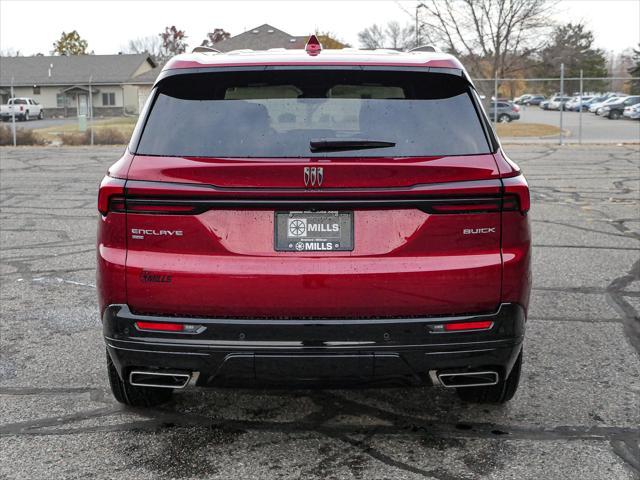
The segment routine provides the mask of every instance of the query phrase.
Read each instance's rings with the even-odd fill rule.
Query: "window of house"
[[[64,108],[67,104],[67,98],[65,94],[59,93],[56,96],[56,103],[58,108]]]
[[[102,96],[102,104],[105,106],[115,106],[116,102],[115,101],[115,93],[111,92],[112,93],[103,93]]]
[[[41,93],[40,90],[40,86],[33,86],[33,94],[35,95],[39,95]]]

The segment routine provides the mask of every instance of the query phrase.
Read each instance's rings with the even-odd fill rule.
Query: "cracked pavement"
[[[505,150],[524,169],[532,190],[533,269],[534,279],[521,385],[514,399],[505,406],[480,406],[462,403],[452,391],[433,388],[341,390],[184,390],[170,403],[156,409],[130,409],[115,403],[108,389],[101,328],[96,305],[94,252],[97,186],[108,166],[120,156],[120,148],[0,148],[0,193],[1,237],[0,274],[0,479],[79,478],[193,479],[225,478],[502,479],[640,479],[640,146],[557,147],[548,145],[508,146]]]

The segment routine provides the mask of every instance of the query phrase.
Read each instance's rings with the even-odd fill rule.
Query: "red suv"
[[[99,301],[106,343],[109,379],[116,399],[129,405],[151,405],[167,400],[173,390],[188,386],[287,386],[434,385],[455,388],[465,401],[503,402],[512,398],[518,385],[530,285],[529,189],[523,175],[502,151],[472,83],[462,65],[452,55],[424,52],[323,50],[312,41],[305,50],[201,52],[175,57],[166,65],[155,84],[125,154],[109,170],[100,187],[97,252]]]

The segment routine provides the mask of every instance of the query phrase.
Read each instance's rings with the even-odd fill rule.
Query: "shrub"
[[[101,145],[118,145],[127,144],[129,139],[126,135],[119,130],[112,128],[104,128],[95,130],[94,139],[94,144]],[[88,139],[91,132],[86,131]]]
[[[112,128],[101,128],[94,131],[94,145],[119,145],[126,144],[128,140],[127,136],[119,130]],[[89,129],[81,133],[65,133],[60,136],[63,145],[69,145],[73,146],[82,145],[91,145],[91,130]]]
[[[31,130],[26,130],[22,128],[16,128],[16,145],[44,145],[47,143],[43,137]],[[4,146],[13,145],[13,140],[12,127],[5,125],[0,125],[0,145]]]

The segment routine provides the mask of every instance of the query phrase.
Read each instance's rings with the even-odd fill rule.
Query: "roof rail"
[[[192,53],[208,53],[206,52],[213,53],[222,53],[218,50],[210,47],[204,46],[198,46],[194,48],[193,47]]]
[[[438,51],[435,46],[429,45],[423,45],[410,49],[409,52],[436,52]]]

